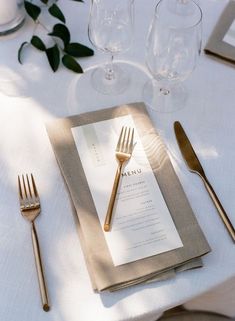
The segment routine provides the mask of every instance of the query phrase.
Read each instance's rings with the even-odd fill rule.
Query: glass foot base
[[[0,24],[0,36],[4,36],[12,33],[19,29],[24,23],[25,17],[25,13],[23,8],[21,9],[19,9],[17,14],[15,18],[9,22],[5,24]]]
[[[121,68],[116,64],[113,64],[112,75],[112,77],[107,77],[106,71],[104,68],[100,67],[96,68],[92,73],[91,78],[91,82],[94,89],[99,92],[106,95],[114,94],[114,95],[123,93],[128,87],[129,83],[130,83],[130,79],[127,73]]]
[[[164,113],[171,113],[179,110],[185,107],[185,103],[187,99],[187,92],[182,84],[178,84],[174,86],[167,88],[161,87],[159,83],[153,80],[149,80],[144,86],[143,91],[143,99],[146,105],[147,105],[152,109],[159,112]]]

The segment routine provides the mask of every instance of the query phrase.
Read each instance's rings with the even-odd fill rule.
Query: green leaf
[[[54,24],[53,30],[52,32],[48,34],[48,35],[60,38],[64,43],[64,46],[67,46],[70,41],[70,33],[68,29],[65,25],[61,24],[56,24],[55,26]]]
[[[39,7],[28,1],[24,1],[24,3],[25,9],[28,15],[35,21],[36,21],[41,12],[41,11],[40,7]]]
[[[60,61],[60,53],[59,49],[57,45],[54,45],[54,46],[47,49],[46,48],[46,53],[49,63],[51,67],[54,72],[58,69]]]
[[[62,62],[65,67],[77,73],[83,73],[83,71],[81,67],[76,60],[72,57],[66,54],[62,57]]]
[[[18,51],[18,60],[21,65],[22,63],[21,57],[22,55],[22,51],[25,46],[29,44],[29,43],[25,41],[25,42],[22,43]]]
[[[49,0],[40,0],[42,3],[47,4]]]
[[[50,14],[64,23],[66,23],[65,17],[64,16],[59,7],[54,3],[48,10]]]
[[[37,36],[34,35],[31,40],[31,44],[36,48],[39,50],[44,51],[46,50],[46,47],[42,40]]]
[[[64,49],[66,53],[74,57],[85,57],[94,55],[94,51],[86,46],[79,43],[68,43],[70,44],[66,45],[65,49]]]

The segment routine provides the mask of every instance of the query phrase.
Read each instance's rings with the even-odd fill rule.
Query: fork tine
[[[119,151],[120,149],[122,138],[124,127],[125,126],[123,126],[120,133],[118,141],[116,148],[116,151]]]
[[[28,176],[28,174],[26,174],[26,178],[28,187],[28,191],[30,195],[31,199],[32,197],[32,195],[31,188]]]
[[[132,128],[130,141],[129,142],[128,149],[128,153],[132,154],[134,142],[134,128]]]
[[[31,177],[33,188],[34,194],[36,198],[39,198],[38,192],[36,186],[33,175],[31,172]]]
[[[121,147],[121,152],[126,153],[127,153],[128,143],[130,129],[126,127],[125,128],[125,136],[123,140],[122,149]]]
[[[18,174],[18,189],[19,197],[22,201],[23,197],[22,189],[21,184],[20,177]]]
[[[28,198],[28,195],[25,182],[24,175],[22,175],[23,186],[24,190],[25,197]]]
[[[124,131],[121,144],[120,148],[121,149],[119,150],[124,152],[126,142],[127,128],[128,127],[124,127]]]
[[[128,129],[127,138],[125,142],[125,145],[124,152],[127,153],[129,152],[130,138],[130,134],[131,128],[129,127]]]

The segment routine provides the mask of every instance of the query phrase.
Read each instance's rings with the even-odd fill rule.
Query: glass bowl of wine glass
[[[128,86],[130,80],[127,72],[116,63],[113,60],[115,55],[127,51],[131,46],[133,38],[133,33],[134,11],[133,13],[134,0],[92,0],[89,18],[88,34],[91,42],[96,48],[108,54],[110,58],[108,62],[102,66],[95,69],[91,76],[91,81],[93,88],[104,94],[118,94],[123,92]]]
[[[143,98],[146,104],[156,111],[165,112],[172,112],[182,108],[187,96],[183,83],[193,71],[196,66],[201,50],[202,16],[202,11],[198,4],[192,0],[160,0],[155,9],[154,16],[150,25],[149,31],[146,44],[146,64],[153,78],[145,84],[143,92]]]

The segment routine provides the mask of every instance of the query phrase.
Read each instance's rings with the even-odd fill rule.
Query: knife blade
[[[202,166],[189,140],[184,130],[179,121],[174,122],[174,130],[178,145],[182,155],[190,171],[198,174],[201,178],[213,202],[216,207],[219,214],[223,222],[233,241],[235,242],[235,230],[230,220],[223,207],[211,185],[206,176]]]

